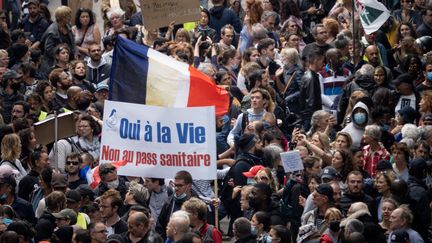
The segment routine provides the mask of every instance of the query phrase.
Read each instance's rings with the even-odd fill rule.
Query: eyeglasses
[[[74,166],[79,165],[79,161],[66,161],[66,165],[76,165]]]

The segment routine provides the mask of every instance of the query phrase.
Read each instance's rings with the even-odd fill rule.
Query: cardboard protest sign
[[[38,140],[39,144],[46,145],[55,141],[55,117],[51,117],[39,122],[34,124],[35,135]],[[68,137],[76,135],[75,121],[73,112],[66,112],[58,115],[58,140]]]
[[[161,178],[174,178],[176,172],[183,170],[189,171],[195,179],[216,179],[216,173],[215,107],[171,108],[110,101],[105,101],[104,110],[104,121],[102,133],[100,163],[124,160],[128,162],[117,170],[119,175]]]
[[[303,163],[301,159],[299,151],[288,151],[290,152],[285,152],[280,154],[283,165],[285,172],[290,172],[302,170],[304,169]]]
[[[150,30],[162,27],[168,26],[170,22],[175,21],[176,24],[181,24],[187,22],[191,22],[198,21],[200,16],[200,8],[199,1],[195,0],[140,0],[140,6],[144,24],[147,30]]]

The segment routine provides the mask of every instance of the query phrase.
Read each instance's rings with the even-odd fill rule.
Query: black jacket
[[[319,78],[318,73],[310,70],[307,70],[301,80],[300,91],[299,105],[300,109],[300,116],[303,121],[310,119],[315,111],[322,109],[321,90]]]
[[[140,240],[136,243],[162,243],[164,242],[160,235],[158,234],[154,231],[153,230],[149,230],[145,236]],[[121,234],[121,235],[123,239],[123,242],[128,242],[126,243],[132,242],[129,238],[129,233],[127,232],[125,232]]]
[[[427,243],[428,227],[424,227],[430,224],[431,216],[429,204],[430,200],[429,194],[424,183],[420,180],[410,175],[408,179],[408,183],[410,202],[410,206],[414,217],[412,225],[412,229],[416,230]]]
[[[168,199],[163,206],[158,217],[156,227],[155,229],[158,234],[164,239],[166,239],[166,228],[168,224],[170,218],[172,214],[173,213],[181,209],[182,204],[190,198],[191,197],[187,197],[183,199],[175,199],[174,194],[168,198]],[[198,199],[198,195],[197,195],[192,192],[191,198],[192,197],[197,197]]]
[[[347,192],[342,197],[340,203],[340,207],[343,214],[346,215],[352,203],[361,202],[367,204],[370,213],[375,214],[376,214],[376,212],[374,204],[374,200],[368,195],[362,192],[360,195],[354,195]]]
[[[234,242],[237,243],[256,243],[257,241],[256,242],[256,237],[254,235],[250,234],[250,235],[239,239]]]
[[[36,232],[35,239],[34,237],[35,242],[38,242],[42,240],[48,240],[51,238],[52,234],[53,233],[56,226],[56,220],[55,218],[50,211],[47,210],[43,212],[43,213],[39,219],[35,227]]]
[[[27,201],[30,201],[30,195],[35,189],[35,185],[39,184],[38,183],[38,181],[39,173],[33,170],[30,170],[30,171],[27,175],[22,178],[19,184],[18,191],[18,196]]]

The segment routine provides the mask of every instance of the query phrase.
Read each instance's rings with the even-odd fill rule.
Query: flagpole
[[[215,179],[214,182],[214,187],[215,199],[217,200],[219,199],[218,192],[218,179]],[[216,229],[220,230],[219,229],[219,222],[218,211],[218,207],[215,207],[215,225]]]
[[[351,0],[352,2],[352,28],[353,34],[352,32],[353,40],[352,38],[353,44],[353,57],[354,70],[356,66],[356,59],[355,55],[356,51],[356,40],[355,23],[355,0]]]

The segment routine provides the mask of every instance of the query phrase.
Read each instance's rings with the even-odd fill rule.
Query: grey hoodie
[[[342,132],[346,132],[350,134],[353,142],[353,146],[360,147],[364,131],[364,127],[362,127],[356,123],[353,116],[354,112],[352,112],[351,117],[351,121],[342,131]],[[353,109],[353,111],[354,111],[358,108],[365,110],[365,111],[367,115],[367,122],[369,119],[369,110],[367,106],[367,105],[362,102],[357,102]]]

